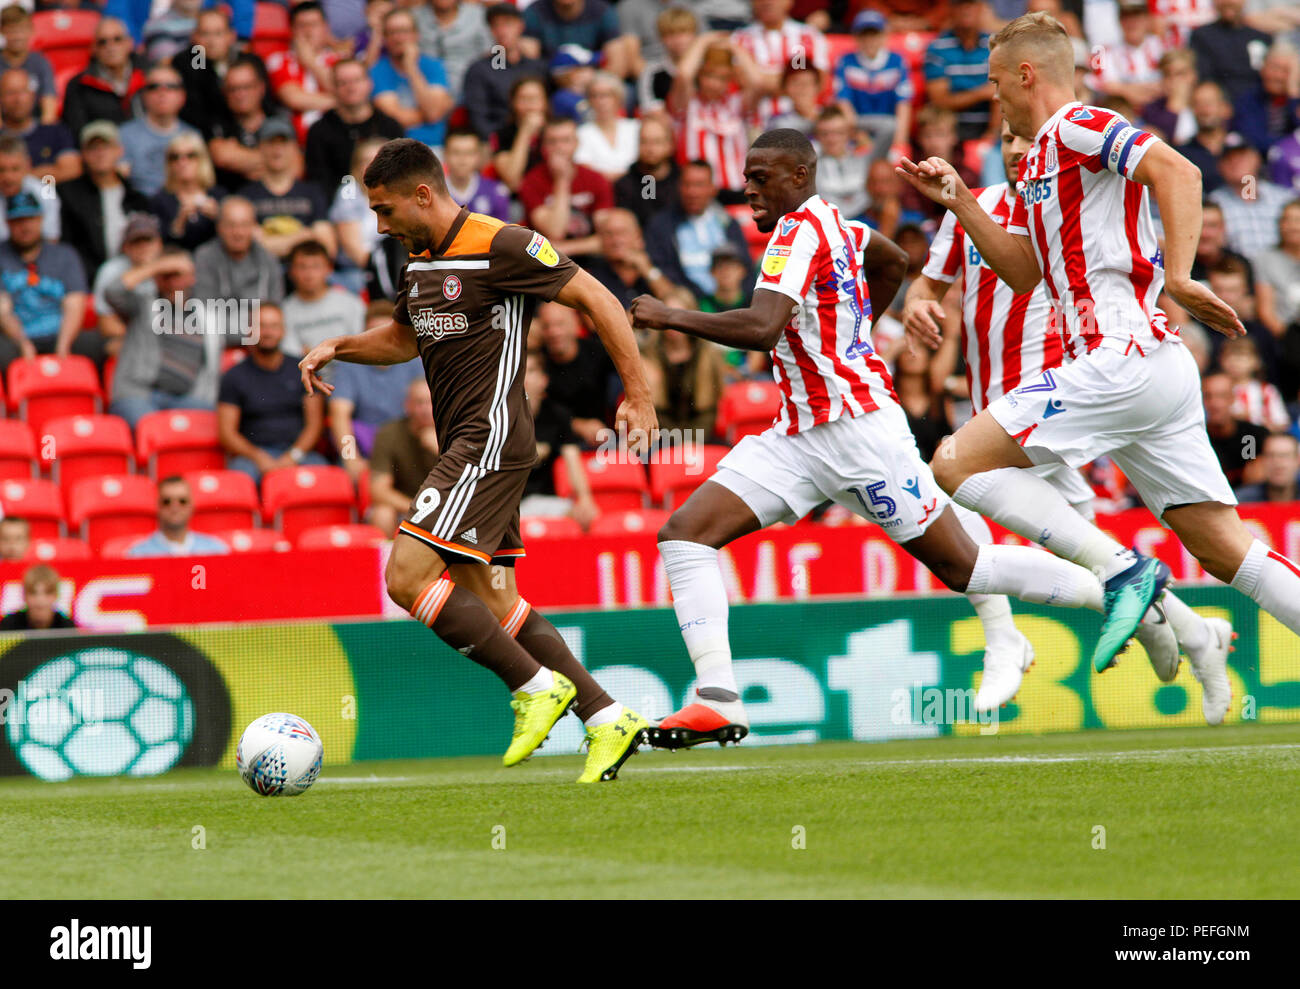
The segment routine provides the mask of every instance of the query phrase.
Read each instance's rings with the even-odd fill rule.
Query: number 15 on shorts
[[[856,498],[861,505],[866,516],[881,522],[892,518],[897,510],[896,500],[882,493],[887,485],[887,481],[879,481],[871,484],[855,486],[848,489]]]

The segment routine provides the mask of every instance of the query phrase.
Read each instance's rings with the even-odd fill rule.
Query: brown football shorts
[[[429,474],[412,502],[412,510],[400,524],[399,531],[420,540],[440,553],[448,564],[476,561],[485,564],[512,565],[514,560],[525,555],[520,528],[519,506],[531,468],[491,471],[459,458],[444,455]]]

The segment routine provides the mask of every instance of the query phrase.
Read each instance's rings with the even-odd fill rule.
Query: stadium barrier
[[[323,737],[326,762],[500,754],[510,739],[511,713],[506,692],[490,674],[438,642],[422,625],[408,619],[256,624],[104,634],[58,634],[0,637],[0,774],[30,773],[50,780],[82,775],[149,775],[187,764],[231,767],[241,728],[262,714],[285,710],[308,719]],[[886,739],[1200,725],[1200,690],[1184,663],[1175,684],[1159,684],[1137,643],[1106,675],[1093,674],[1088,657],[1101,620],[1095,613],[1017,605],[1017,623],[1036,646],[1037,660],[1016,701],[991,721],[975,717],[971,704],[982,658],[982,631],[967,602],[952,595],[743,605],[733,610],[731,629],[737,676],[753,726],[745,745]],[[649,716],[666,715],[690,695],[693,673],[670,608],[556,614],[555,623],[574,651],[613,695]],[[1300,721],[1300,648],[1294,636],[1242,596],[1222,587],[1185,589],[1186,600],[1204,613],[1230,617],[1241,636],[1230,663],[1234,700],[1228,723]],[[553,732],[545,754],[575,753],[581,741],[581,724],[569,716]]]

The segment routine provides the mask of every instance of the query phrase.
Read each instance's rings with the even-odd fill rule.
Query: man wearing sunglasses
[[[143,115],[128,121],[121,126],[121,138],[125,153],[124,157],[133,186],[148,197],[156,194],[164,184],[167,147],[174,138],[183,134],[200,136],[197,130],[178,118],[185,101],[185,93],[180,74],[169,64],[158,64],[148,71],[142,93]]]
[[[88,122],[103,119],[120,125],[133,115],[132,98],[145,84],[145,74],[136,66],[133,56],[133,41],[123,22],[113,17],[103,17],[96,26],[91,61],[87,68],[70,80],[66,89],[62,119],[69,131],[77,135]]]
[[[158,487],[158,513],[159,527],[155,532],[129,547],[125,555],[130,558],[172,556],[220,555],[229,553],[229,548],[221,539],[205,534],[191,531],[189,527],[194,513],[192,492],[189,483],[181,476],[171,476],[160,481]]]

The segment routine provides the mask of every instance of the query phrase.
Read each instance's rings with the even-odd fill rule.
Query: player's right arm
[[[314,394],[315,388],[327,395],[333,391],[333,386],[321,380],[316,373],[331,360],[342,360],[354,363],[377,365],[389,365],[407,362],[419,355],[414,328],[391,319],[387,324],[356,334],[329,338],[311,350],[299,363],[302,381],[308,394]]]

